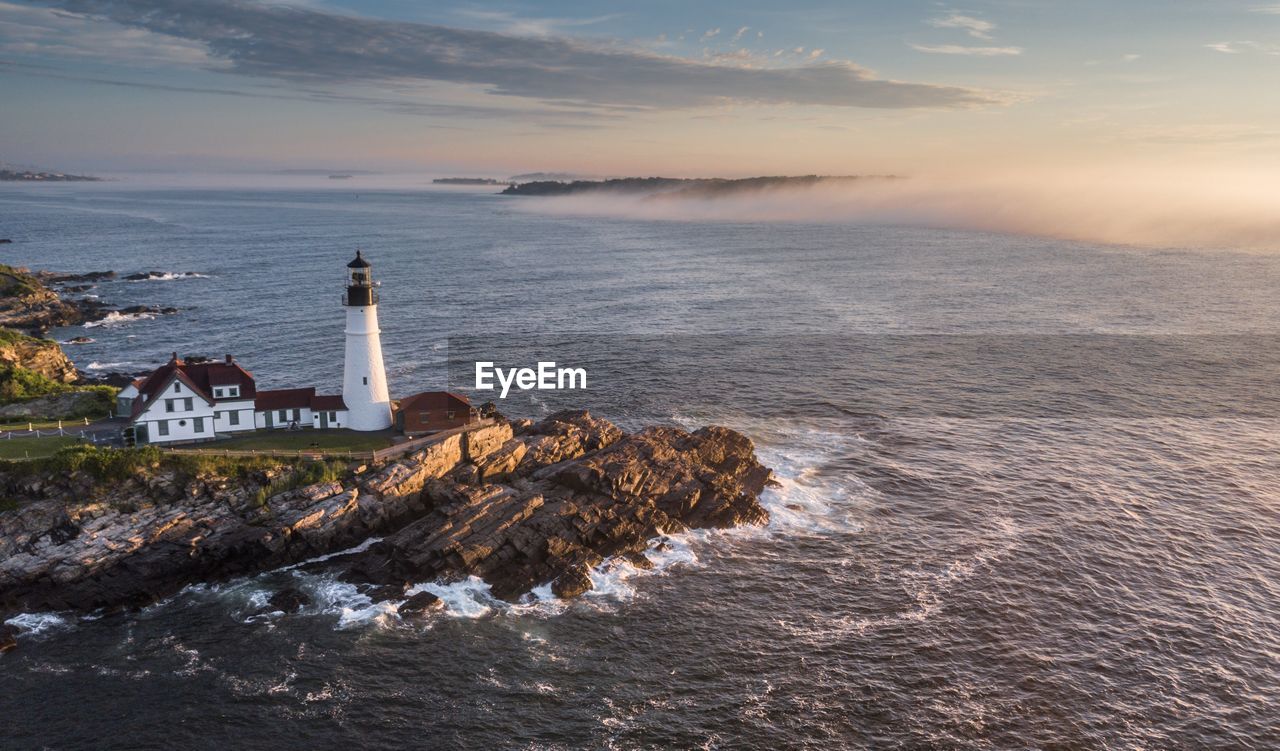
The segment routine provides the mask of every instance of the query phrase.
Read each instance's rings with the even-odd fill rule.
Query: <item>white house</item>
[[[340,395],[317,395],[314,387],[259,391],[254,401],[255,425],[258,429],[311,427],[319,429],[347,427],[349,411]]]
[[[168,443],[210,440],[221,434],[253,429],[255,387],[252,375],[239,366],[229,354],[224,361],[188,363],[177,357],[176,352],[169,362],[125,389],[119,394],[120,407],[128,406],[127,413],[138,443]]]
[[[342,428],[348,426],[348,411],[340,395],[317,395],[313,387],[294,389],[258,391],[252,374],[245,370],[229,355],[222,361],[185,362],[175,354],[171,360],[148,376],[129,385],[118,396],[118,414],[128,415],[138,443],[172,443],[210,440],[238,432],[275,428]]]

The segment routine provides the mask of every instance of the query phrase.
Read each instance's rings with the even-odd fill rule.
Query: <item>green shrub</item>
[[[292,472],[275,479],[256,493],[255,502],[260,506],[264,506],[269,498],[278,494],[317,483],[336,481],[342,477],[346,468],[342,462],[335,460],[314,460],[297,466]]]
[[[0,365],[0,403],[12,403],[25,401],[44,396],[72,391],[73,387],[22,367],[9,364]]]

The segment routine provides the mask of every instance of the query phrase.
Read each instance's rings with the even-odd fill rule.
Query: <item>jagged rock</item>
[[[588,568],[583,565],[578,565],[568,571],[564,572],[553,581],[551,587],[552,593],[557,597],[563,599],[571,599],[591,590],[593,586]]]
[[[296,612],[312,604],[312,599],[306,594],[295,588],[288,588],[274,593],[268,601],[269,606],[274,610],[290,613]]]
[[[18,644],[16,638],[20,632],[16,627],[8,624],[0,623],[0,654],[6,653],[17,648]]]
[[[429,592],[423,591],[411,596],[400,605],[397,612],[402,616],[410,616],[419,617],[436,610],[443,610],[446,605],[439,597]]]
[[[584,410],[558,412],[529,427],[522,438],[528,449],[519,466],[520,473],[528,474],[542,467],[578,457],[587,452],[601,449],[621,438],[622,432],[609,421],[597,419]]]
[[[510,425],[506,423],[497,423],[467,432],[464,436],[465,458],[469,461],[478,464],[512,438],[512,430]]]
[[[274,494],[263,503],[254,500],[260,489],[288,478],[296,469],[288,466],[223,477],[206,472],[192,478],[158,462],[111,481],[99,480],[84,471],[39,475],[0,475],[0,497],[18,499],[17,507],[0,512],[0,611],[113,609],[148,604],[194,582],[228,579],[336,553],[378,535],[382,540],[360,551],[306,564],[334,572],[384,599],[400,599],[409,582],[456,581],[475,575],[489,584],[495,596],[512,600],[545,583],[566,594],[582,584],[567,572],[583,572],[614,556],[643,567],[641,553],[655,537],[689,528],[763,523],[768,517],[756,498],[769,479],[748,438],[721,427],[688,432],[674,428],[651,428],[625,437],[616,427],[585,412],[563,412],[535,424],[518,438],[501,429],[484,440],[504,439],[476,464],[465,462],[463,437],[454,434],[403,458],[340,479]]]
[[[0,332],[0,364],[10,365],[32,371],[56,381],[70,383],[76,380],[78,373],[73,364],[56,342],[24,335],[13,332]]]
[[[475,466],[476,475],[478,480],[489,481],[497,481],[503,479],[516,470],[527,451],[527,447],[522,441],[511,438],[491,453]]]
[[[446,480],[431,483],[424,492],[431,502],[431,513],[384,539],[383,543],[354,558],[345,576],[354,581],[454,580],[476,575],[487,582],[496,596],[513,600],[539,585],[555,581],[574,568],[594,566],[609,556],[639,554],[653,537],[691,527],[722,527],[764,523],[769,518],[756,499],[770,473],[756,461],[750,439],[725,429],[705,429],[692,434],[675,428],[649,429],[611,441],[606,448],[546,467],[531,477],[508,485],[493,484],[463,485]],[[621,432],[579,412],[567,419],[559,414],[536,428],[544,437],[574,434],[589,419],[599,442]],[[583,444],[581,434],[570,439]],[[568,578],[560,586],[569,588]]]
[[[511,425],[514,435],[519,436],[524,435],[533,424],[533,421],[527,418],[519,418],[515,419],[512,419],[509,424]]]
[[[622,555],[621,558],[629,563],[634,567],[640,570],[648,571],[654,569],[654,563],[646,556],[640,552],[631,552]]]

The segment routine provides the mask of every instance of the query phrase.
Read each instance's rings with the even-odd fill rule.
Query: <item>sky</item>
[[[1280,5],[1274,0],[1196,2],[1132,0],[917,2],[913,0],[760,2],[756,0],[440,3],[411,0],[305,0],[271,3],[242,0],[0,0],[0,161],[72,171],[231,171],[305,168],[500,176],[538,170],[607,175],[739,176],[769,174],[996,174],[1055,169],[1193,170],[1207,180],[1218,174],[1275,174],[1280,167]]]

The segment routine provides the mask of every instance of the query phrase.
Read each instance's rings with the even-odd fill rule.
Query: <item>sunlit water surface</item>
[[[1066,334],[1131,336],[1136,345],[1170,335],[1269,337],[1280,328],[1280,255],[1096,247],[1050,240],[902,227],[620,221],[526,213],[518,200],[472,191],[238,190],[142,189],[123,184],[0,189],[0,261],[64,271],[196,272],[200,277],[104,284],[92,292],[116,304],[177,305],[180,315],[53,332],[61,340],[87,333],[95,343],[67,349],[87,371],[148,368],[172,353],[236,354],[266,387],[341,383],[343,264],[362,246],[384,282],[380,314],[389,376],[396,394],[466,383],[468,356],[511,348],[589,367],[587,392],[523,395],[503,408],[532,418],[563,405],[585,406],[624,425],[723,423],[748,433],[781,482],[764,497],[773,517],[768,528],[684,535],[656,556],[657,572],[601,568],[594,591],[570,605],[544,599],[513,606],[492,601],[478,582],[428,586],[449,600],[448,614],[409,624],[330,578],[291,570],[191,590],[136,614],[87,620],[56,614],[20,615],[21,648],[0,658],[0,746],[7,748],[583,748],[1272,748],[1280,746],[1280,443],[1275,410],[1246,408],[1269,383],[1178,410],[1179,388],[1155,394],[1155,409],[1127,410],[1122,400],[1160,374],[1141,367],[1092,382],[1091,368],[1047,368],[1030,382],[1049,396],[1003,402],[983,385],[1019,368],[1016,354],[953,370],[945,357],[912,371],[917,384],[942,386],[942,398],[913,402],[916,385],[894,389],[861,352],[888,335],[943,335],[941,343],[1001,341],[1042,353]],[[271,591],[290,582],[309,590],[317,603],[298,615],[259,615]],[[1274,375],[1274,347],[1234,348],[1228,364]],[[1054,403],[1061,388],[1121,401],[1115,411]],[[944,405],[950,387],[968,406],[952,414]]]

